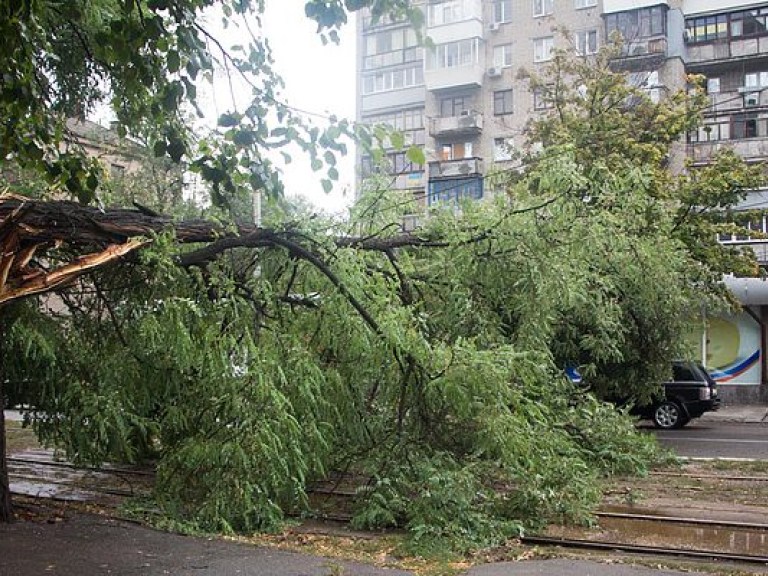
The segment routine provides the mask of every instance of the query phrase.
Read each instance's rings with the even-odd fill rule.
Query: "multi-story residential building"
[[[684,87],[686,72],[705,75],[710,101],[703,127],[681,144],[672,164],[679,170],[686,155],[696,163],[703,165],[717,148],[730,145],[749,161],[768,160],[768,3],[751,3],[740,0],[412,0],[424,12],[428,46],[421,46],[408,22],[373,22],[362,12],[358,21],[358,120],[365,123],[383,123],[405,132],[407,142],[424,146],[426,165],[412,165],[403,152],[391,150],[387,169],[393,187],[413,195],[422,206],[464,197],[483,199],[491,194],[486,177],[497,167],[509,166],[515,147],[520,145],[526,121],[549,105],[546,98],[531,91],[529,82],[517,72],[521,69],[535,70],[550,61],[554,47],[571,49],[585,55],[594,53],[617,32],[625,39],[620,67],[636,77],[654,98]],[[710,319],[708,330],[701,336],[701,357],[722,384],[727,402],[768,400],[768,373],[764,356],[768,318],[768,283],[761,280],[732,278],[727,281],[744,306],[744,312],[734,317]],[[762,264],[768,264],[768,243],[764,240],[730,236],[720,241],[739,244],[752,244]],[[755,190],[744,204],[744,208],[768,207],[768,193]],[[365,178],[373,169],[370,158],[360,157],[360,178]],[[764,217],[750,225],[765,234],[767,224]],[[567,28],[569,38],[558,32]]]

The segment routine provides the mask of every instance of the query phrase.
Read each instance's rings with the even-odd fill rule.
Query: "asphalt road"
[[[736,423],[699,421],[695,420],[682,429],[665,431],[648,428],[649,432],[655,434],[662,445],[671,449],[679,456],[688,457],[731,458],[768,460],[768,426],[754,423]]]

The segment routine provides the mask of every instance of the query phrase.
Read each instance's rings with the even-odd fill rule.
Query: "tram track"
[[[595,515],[599,523],[617,521],[638,525],[654,525],[663,533],[670,526],[677,526],[690,531],[730,531],[749,534],[760,542],[757,554],[699,548],[691,545],[663,546],[610,539],[583,538],[561,535],[533,535],[520,538],[524,545],[556,547],[566,549],[582,549],[618,551],[642,555],[682,557],[715,561],[768,565],[768,524],[709,518],[700,518],[644,513],[615,512],[598,510]],[[48,491],[12,490],[15,494],[57,501],[84,501],[91,497],[97,501],[104,495],[112,503],[148,492],[154,475],[151,470],[120,467],[80,467],[68,462],[46,460],[36,457],[13,456],[8,458],[11,484],[33,485],[37,482],[55,487]],[[358,490],[338,487],[336,483],[318,483],[307,491],[319,498],[332,498],[344,502],[358,495]],[[339,523],[348,523],[352,516],[340,510],[343,506],[336,509],[317,513],[316,519]],[[67,497],[66,487],[72,488],[72,498]],[[751,477],[738,477],[747,481],[754,481]]]
[[[583,539],[573,539],[543,536],[528,536],[520,538],[521,543],[529,545],[559,547],[573,549],[582,549],[612,551],[618,551],[643,555],[666,556],[681,558],[682,557],[723,562],[734,562],[752,564],[768,565],[768,556],[759,555],[741,554],[705,550],[638,545],[618,542],[598,541]]]

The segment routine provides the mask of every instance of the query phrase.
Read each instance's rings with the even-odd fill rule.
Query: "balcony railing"
[[[477,135],[483,130],[483,117],[482,113],[474,111],[464,111],[461,115],[457,116],[444,117],[431,119],[429,125],[429,132],[431,137],[439,137],[457,135]]]
[[[706,162],[719,149],[725,146],[732,148],[741,156],[746,159],[760,159],[768,157],[768,117],[758,116],[757,112],[746,112],[723,118],[718,121],[710,121],[688,136],[689,146],[689,156],[696,162]]]
[[[743,250],[750,250],[754,253],[756,261],[761,265],[768,264],[768,240],[764,239],[760,240],[740,240],[721,240],[721,243],[728,246],[741,248]]]
[[[693,44],[686,44],[686,60],[690,64],[730,59],[752,58],[756,56],[768,54],[768,36],[746,38],[718,39],[707,43]]]
[[[435,161],[429,163],[429,179],[442,178],[450,178],[468,176],[482,174],[482,170],[483,166],[482,159],[473,157],[453,160]]]

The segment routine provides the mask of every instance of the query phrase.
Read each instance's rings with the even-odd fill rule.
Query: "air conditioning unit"
[[[488,76],[491,77],[500,77],[502,72],[501,68],[499,67],[492,67],[488,69]]]
[[[493,32],[498,31],[500,27],[500,23],[496,22],[492,22],[489,26],[489,30]]]
[[[760,102],[759,93],[751,93],[745,94],[744,99],[744,107],[753,107],[758,106]]]

